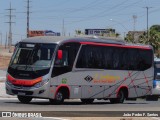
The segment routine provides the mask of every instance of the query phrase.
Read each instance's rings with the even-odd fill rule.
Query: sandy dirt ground
[[[8,48],[3,47],[5,46],[0,46],[0,69],[4,69],[7,68],[11,57],[13,53],[14,47],[12,47],[12,52],[10,53]]]

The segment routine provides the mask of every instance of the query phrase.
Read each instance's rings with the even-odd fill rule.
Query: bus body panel
[[[34,88],[22,87],[15,87],[17,86],[13,87],[12,85],[12,87],[6,83],[6,93],[10,95],[17,95],[30,96],[34,96],[36,98],[49,98],[49,96],[50,92],[48,88],[50,87],[50,84],[46,83],[46,84],[39,88],[36,88],[32,89]]]
[[[135,98],[143,96],[150,95],[152,90],[154,69],[152,64],[148,69],[138,70],[136,69],[132,70],[128,70],[113,68],[115,69],[109,68],[102,69],[103,65],[101,65],[101,69],[97,68],[85,68],[83,64],[77,65],[80,59],[86,57],[82,55],[83,50],[87,48],[87,44],[90,44],[90,50],[93,50],[94,46],[96,47],[96,50],[102,50],[106,47],[106,52],[112,49],[112,51],[118,51],[117,53],[121,52],[125,49],[130,52],[126,53],[128,54],[134,52],[131,50],[136,49],[137,51],[140,49],[145,51],[150,50],[150,54],[153,55],[153,51],[151,47],[145,46],[145,47],[138,45],[133,45],[125,46],[125,43],[121,42],[114,41],[112,44],[111,40],[106,46],[106,41],[102,40],[100,44],[98,40],[91,40],[93,42],[87,42],[91,39],[85,39],[72,39],[56,42],[57,46],[52,51],[51,46],[46,54],[45,53],[47,47],[43,47],[42,52],[38,52],[37,51],[42,47],[44,43],[40,45],[36,48],[37,55],[43,53],[42,58],[45,56],[45,59],[42,59],[44,63],[46,59],[50,61],[50,65],[49,72],[44,74],[43,72],[39,73],[45,76],[43,80],[49,79],[48,81],[40,87],[35,88],[35,86],[29,86],[31,87],[23,86],[17,86],[11,85],[6,80],[6,90],[7,94],[14,95],[30,96],[34,98],[45,98],[54,99],[58,91],[64,88],[69,92],[68,98],[72,99],[78,99],[85,98],[90,99],[95,98],[99,99],[104,98],[104,99],[111,98],[117,98],[118,94],[120,90],[125,89],[127,94],[127,98]],[[57,51],[62,49],[64,58],[60,61],[57,60]],[[35,47],[32,51],[30,49],[31,56],[36,52],[32,53],[35,49]],[[36,76],[38,73],[39,67],[38,70],[33,72]],[[16,52],[11,60],[14,64],[13,60],[16,55]],[[26,63],[25,69],[29,69],[28,65]],[[47,45],[51,44],[50,38]],[[39,44],[38,41],[36,38],[36,44]],[[121,54],[120,54],[118,59],[121,59]],[[29,38],[29,42],[33,41]],[[57,66],[62,64],[63,62],[63,66]],[[25,43],[28,42],[26,38]],[[15,69],[19,69],[16,66]],[[24,80],[27,80],[26,76]],[[17,74],[16,76],[20,77]],[[99,47],[103,46],[103,48]],[[70,61],[66,60],[70,59]],[[43,66],[43,64],[40,65]],[[34,45],[34,40],[33,43]],[[106,53],[107,54],[110,52]],[[131,62],[133,61],[128,61]]]
[[[152,71],[153,68],[145,71],[118,71],[118,72],[114,70],[89,70],[76,70],[72,72],[66,73],[55,78],[57,78],[58,79],[51,80],[51,85],[56,86],[58,86],[62,84],[65,84],[70,87],[70,98],[115,98],[117,93],[119,92],[118,89],[118,88],[122,87],[127,86],[129,94],[128,95],[129,98],[131,98],[148,95],[151,94],[152,86],[152,76],[149,76],[151,75],[147,73],[153,72]]]

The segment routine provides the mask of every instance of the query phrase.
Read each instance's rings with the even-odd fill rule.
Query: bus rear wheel
[[[26,96],[22,96],[18,95],[17,97],[20,102],[23,103],[27,104],[28,103],[32,100],[32,97]]]
[[[123,90],[120,90],[118,93],[117,98],[111,98],[110,101],[112,103],[123,103],[125,99],[125,94]]]
[[[85,104],[92,104],[94,100],[95,99],[81,99],[81,102]]]

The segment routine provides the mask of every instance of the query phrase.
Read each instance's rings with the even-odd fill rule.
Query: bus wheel
[[[81,102],[85,104],[92,104],[94,100],[95,99],[81,99]]]
[[[123,103],[125,99],[125,95],[123,91],[124,90],[120,90],[118,93],[117,98],[111,98],[110,101],[112,103]]]
[[[123,91],[124,90],[120,90],[117,96],[117,103],[123,103],[125,99],[125,95]]]
[[[53,99],[53,103],[58,104],[62,104],[64,101],[64,95],[62,91],[58,91],[56,95],[54,101]],[[52,101],[51,99],[50,102]]]
[[[55,103],[56,105],[56,103],[55,99],[49,99],[49,102],[54,105]]]
[[[17,97],[20,102],[23,103],[27,104],[28,103],[32,100],[32,97],[26,96],[20,96],[18,95]]]
[[[110,103],[115,104],[113,103],[117,103],[117,98],[111,98],[110,101]]]

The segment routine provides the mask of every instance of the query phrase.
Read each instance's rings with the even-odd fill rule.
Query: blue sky
[[[32,12],[30,15],[30,30],[52,30],[56,32],[62,32],[62,24],[64,18],[64,24],[66,35],[74,35],[76,29],[82,30],[83,32],[85,28],[115,28],[117,32],[123,36],[127,31],[132,31],[134,28],[133,15],[137,16],[135,27],[136,30],[146,30],[146,12],[147,14],[146,6],[151,7],[149,10],[149,26],[156,24],[160,24],[160,0],[31,0],[30,5],[31,6],[30,11]],[[10,12],[5,9],[8,9],[11,3],[13,9],[14,7],[13,13],[16,17],[11,18],[16,23],[12,25],[13,37],[13,42],[19,41],[26,37],[26,12],[27,0],[0,0],[0,31],[3,36],[3,44],[5,40],[5,35],[9,30],[9,25],[5,22],[9,21],[7,16]]]

